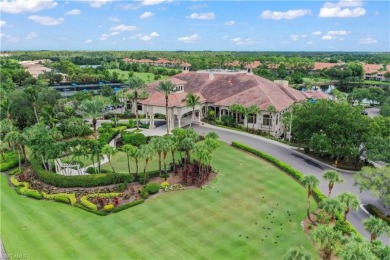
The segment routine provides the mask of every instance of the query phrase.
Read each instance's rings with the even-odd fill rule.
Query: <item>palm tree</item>
[[[163,93],[165,95],[166,105],[166,117],[167,131],[167,135],[169,135],[169,125],[168,106],[169,96],[173,91],[174,93],[174,88],[175,86],[173,82],[171,81],[161,81],[156,89],[156,91]]]
[[[307,198],[307,216],[310,220],[310,199],[312,195],[313,191],[313,189],[317,187],[319,185],[319,181],[316,177],[312,175],[307,175],[309,176],[304,176],[304,177],[301,182],[302,184],[307,190],[308,197]]]
[[[7,144],[0,140],[0,152],[3,162],[5,159],[5,155],[3,154],[7,151],[8,147],[7,149]]]
[[[238,124],[238,113],[240,113],[244,110],[243,106],[240,105],[236,103],[232,104],[229,108],[229,111],[233,113],[234,111],[236,119],[236,124]]]
[[[194,156],[198,164],[198,180],[199,184],[201,184],[204,178],[204,166],[209,165],[211,161],[211,156],[210,152],[208,148],[205,144],[199,144],[201,145],[196,145],[194,148]],[[216,141],[212,139],[208,139],[214,141]]]
[[[172,157],[173,173],[177,172],[176,171],[175,158],[175,152],[178,147],[178,143],[177,136],[173,135],[174,136],[167,136],[167,149],[171,151]],[[176,129],[180,129],[182,128],[178,128]]]
[[[134,158],[135,153],[137,153],[138,148],[130,144],[126,144],[122,146],[122,148],[125,153],[127,157],[128,167],[128,171],[130,175],[131,173],[130,162],[130,158]],[[134,181],[136,178],[136,174],[134,177]]]
[[[159,161],[159,176],[161,176],[161,156],[164,150],[165,146],[165,141],[164,137],[157,136],[152,138],[150,143],[155,151],[157,152]]]
[[[342,235],[340,231],[336,231],[330,226],[323,225],[319,225],[312,233],[311,235],[313,240],[314,241],[320,246],[321,250],[323,250],[325,255],[325,259],[331,259],[331,257],[332,253],[342,238]]]
[[[340,194],[337,197],[340,202],[343,203],[344,209],[344,221],[348,220],[347,219],[347,215],[351,209],[357,210],[359,208],[360,202],[359,198],[356,195],[349,192],[344,192]]]
[[[370,217],[370,218],[363,221],[363,223],[365,227],[366,230],[371,233],[371,241],[375,240],[377,237],[384,233],[390,233],[390,229],[387,223],[381,219],[373,216]]]
[[[192,121],[194,121],[194,111],[196,106],[201,104],[200,101],[200,96],[197,96],[191,92],[187,94],[185,99],[181,100],[186,103],[186,107],[191,107],[192,109],[192,119],[190,123],[190,128],[192,125]]]
[[[277,112],[275,106],[271,105],[270,104],[267,108],[267,112],[268,112],[270,117],[269,121],[270,119],[269,124],[269,134],[271,134],[272,118],[273,113]]]
[[[350,242],[342,247],[340,252],[339,255],[344,260],[351,260],[362,259],[371,260],[378,259],[372,251],[371,252],[370,244],[364,241],[350,241]]]
[[[17,131],[12,131],[8,133],[7,133],[4,138],[4,141],[8,142],[14,145],[18,155],[19,167],[19,171],[21,168],[21,153],[20,155],[21,150],[21,146],[22,138],[21,133],[20,133]]]
[[[125,89],[120,89],[122,90],[117,91],[116,96],[119,101],[122,102],[124,101],[126,97],[126,93]],[[121,109],[121,114],[123,114],[124,113],[125,105],[123,105]],[[126,103],[125,101],[124,103]]]
[[[212,138],[206,138],[204,144],[205,142],[206,147],[209,152],[211,152],[220,146],[219,145],[219,144],[217,140]]]
[[[247,110],[249,115],[252,115],[252,129],[254,129],[255,119],[256,116],[257,118],[257,114],[260,113],[260,109],[255,105],[252,105],[248,107]]]
[[[117,150],[113,147],[108,144],[107,144],[103,146],[102,150],[102,154],[107,155],[109,162],[110,165],[114,173],[115,173],[115,170],[112,164],[112,156],[116,154]]]
[[[80,112],[83,116],[84,117],[88,118],[92,118],[92,121],[94,133],[94,134],[97,139],[97,131],[96,126],[97,122],[97,118],[101,117],[104,113],[105,103],[105,101],[102,96],[96,96],[90,100],[86,99],[82,101],[80,108]]]
[[[209,138],[213,139],[218,140],[219,138],[218,134],[215,132],[210,132],[206,134],[205,137],[206,139]]]
[[[283,258],[283,260],[311,260],[312,258],[311,254],[305,250],[302,246],[298,247],[291,248]]]
[[[323,210],[328,213],[331,217],[330,222],[333,222],[335,219],[336,214],[337,214],[343,211],[343,207],[342,203],[338,200],[334,199],[325,199],[321,204]]]
[[[144,174],[144,184],[146,184],[146,169],[149,161],[152,160],[155,150],[154,150],[152,145],[148,144],[144,145],[143,144],[140,148],[140,153],[141,157],[145,159]]]
[[[39,118],[37,112],[37,104],[39,93],[36,87],[30,86],[29,86],[24,89],[24,93],[26,94],[28,100],[31,102],[34,112],[37,122],[38,124],[39,122]]]
[[[131,79],[130,77],[127,83],[127,84],[132,91],[133,97],[132,95],[133,103],[133,107],[135,107],[136,119],[136,123],[137,129],[139,129],[138,114],[138,99],[140,98],[140,94],[142,93],[145,88],[145,84],[143,80],[141,78],[137,77],[132,77]]]
[[[331,192],[333,188],[335,183],[341,183],[344,181],[340,174],[337,171],[333,170],[328,170],[324,172],[323,176],[328,182],[328,197],[331,197]]]
[[[166,162],[166,158],[168,153],[171,149],[171,143],[169,138],[164,137],[161,141],[163,145],[162,144],[163,150],[163,154],[164,170],[164,178],[166,182],[168,176],[167,173]]]

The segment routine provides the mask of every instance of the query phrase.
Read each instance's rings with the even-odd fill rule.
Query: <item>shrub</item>
[[[111,212],[113,210],[114,206],[113,204],[108,204],[104,206],[104,211],[109,212]]]
[[[97,205],[96,205],[93,203],[89,201],[88,196],[89,195],[85,196],[84,196],[80,198],[80,201],[83,206],[89,209],[96,210],[97,210]]]
[[[112,198],[116,197],[120,195],[120,193],[91,193],[93,194],[88,194],[87,197],[90,198]]]
[[[163,181],[160,185],[161,188],[164,189],[167,187],[169,187],[170,184],[166,181],[164,183]]]
[[[182,190],[185,188],[180,184],[174,184],[170,186],[165,188],[164,190],[165,192],[178,190]]]
[[[226,126],[230,126],[230,127],[235,125],[235,122],[232,116],[228,115],[223,115],[221,118],[221,123]]]
[[[96,169],[98,168],[92,167],[88,167],[86,171],[86,173],[91,174],[96,174],[98,170]]]
[[[140,191],[140,195],[142,199],[147,199],[149,196],[149,194],[147,190],[143,189]]]
[[[65,176],[57,174],[53,172],[47,171],[42,168],[40,161],[36,160],[32,160],[31,165],[33,170],[37,175],[38,179],[48,184],[58,187],[93,187],[107,185],[122,183],[128,183],[133,181],[133,176],[128,174],[100,174],[77,176]]]
[[[115,208],[111,211],[114,213],[116,213],[121,211],[135,206],[143,203],[144,201],[143,199],[139,199],[137,200],[136,200],[128,204],[125,204]]]
[[[121,183],[117,185],[117,190],[121,192],[122,192],[127,188],[127,184],[125,183]]]
[[[134,128],[135,126],[135,121],[133,119],[129,119],[129,121],[127,125],[128,128]]]
[[[11,169],[17,167],[19,163],[18,156],[16,153],[12,152],[8,152],[4,153],[5,160],[4,161],[1,157],[0,164],[0,171],[6,171]],[[23,163],[23,159],[22,157],[22,161]]]
[[[14,169],[9,171],[8,174],[11,175],[17,175],[23,172],[24,171],[23,167],[22,169],[16,168]]]
[[[40,200],[44,197],[42,195],[39,191],[31,189],[25,189],[25,190],[24,192],[22,188],[21,191],[22,195]]]
[[[144,188],[144,190],[145,190],[150,194],[155,194],[159,192],[160,186],[158,183],[151,183],[147,184]]]
[[[12,176],[10,179],[10,182],[16,187],[20,186],[24,186],[23,182],[19,182],[16,178]]]
[[[142,146],[140,145],[146,144],[146,138],[144,134],[140,133],[131,133],[125,132],[127,133],[122,133],[122,140],[124,144],[131,144],[137,147]]]
[[[42,192],[43,197],[46,199],[50,200],[54,200],[58,202],[61,202],[73,205],[75,205],[77,201],[75,194],[76,193],[67,194],[69,193],[61,193],[51,194],[47,194],[44,192]]]
[[[106,216],[109,214],[106,212],[102,211],[88,208],[82,205],[83,204],[76,203],[74,206],[82,209],[95,214],[101,216]]]

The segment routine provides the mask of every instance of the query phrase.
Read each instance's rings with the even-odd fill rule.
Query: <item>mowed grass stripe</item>
[[[19,196],[4,183],[6,177],[2,176],[2,239],[8,253],[18,254],[22,250],[33,259],[46,259],[53,255],[57,259],[121,259],[125,258],[148,259],[259,259],[280,259],[288,249],[294,246],[302,245],[314,254],[314,250],[300,226],[300,222],[305,216],[306,190],[284,173],[256,157],[223,144],[214,152],[212,164],[219,169],[220,173],[214,181],[204,188],[175,192],[164,193],[136,207],[105,217],[97,216],[83,210],[54,202],[37,201]],[[24,237],[20,225],[34,226],[34,236]],[[51,239],[61,234],[63,241],[61,246],[61,239]],[[41,253],[41,248],[46,248],[45,255]],[[274,218],[269,218],[272,209]],[[45,226],[44,221],[50,222]],[[271,229],[264,230],[264,226]]]

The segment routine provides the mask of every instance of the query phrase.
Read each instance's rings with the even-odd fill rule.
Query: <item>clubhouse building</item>
[[[190,121],[199,122],[207,114],[209,110],[213,110],[217,119],[229,114],[239,118],[239,123],[246,125],[248,123],[249,127],[268,132],[277,137],[284,135],[284,129],[281,119],[283,114],[295,103],[303,101],[307,99],[325,99],[329,97],[327,94],[315,91],[301,92],[288,86],[288,81],[277,81],[273,82],[253,74],[251,65],[246,66],[244,71],[215,70],[193,71],[189,71],[190,63],[182,64],[183,72],[168,78],[175,86],[175,92],[169,95],[168,104],[169,121],[168,124],[170,129],[187,125]],[[137,107],[140,113],[145,114],[151,127],[154,127],[156,113],[165,115],[166,111],[165,104],[165,95],[155,90],[161,81],[157,81],[147,85],[148,98],[140,101]],[[228,108],[233,104],[237,104],[247,107],[254,105],[258,107],[260,112],[254,115],[247,116],[233,113]],[[194,115],[192,115],[192,107],[186,107],[185,99],[186,95],[191,92],[200,97],[200,105],[195,107]],[[274,107],[274,112],[269,112],[270,105]]]

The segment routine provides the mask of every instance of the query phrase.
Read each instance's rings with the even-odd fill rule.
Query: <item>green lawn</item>
[[[133,208],[105,217],[98,216],[80,209],[51,201],[39,201],[19,196],[8,186],[5,176],[1,174],[1,237],[8,254],[23,254],[32,259],[122,259],[126,258],[147,259],[280,259],[290,247],[301,245],[315,255],[315,251],[301,227],[300,222],[305,216],[306,192],[297,182],[270,164],[256,157],[233,148],[224,145],[215,151],[213,163],[220,171],[216,180],[206,188],[166,193]],[[291,214],[289,218],[287,211]]]
[[[134,76],[136,76],[140,78],[147,84],[155,81],[154,78],[154,74],[152,73],[146,73],[134,72]],[[109,70],[111,73],[115,71],[116,72],[119,74],[119,79],[126,81],[129,77],[129,72],[118,69],[111,69]],[[168,77],[166,76],[161,76],[160,80],[161,79],[164,79]]]

